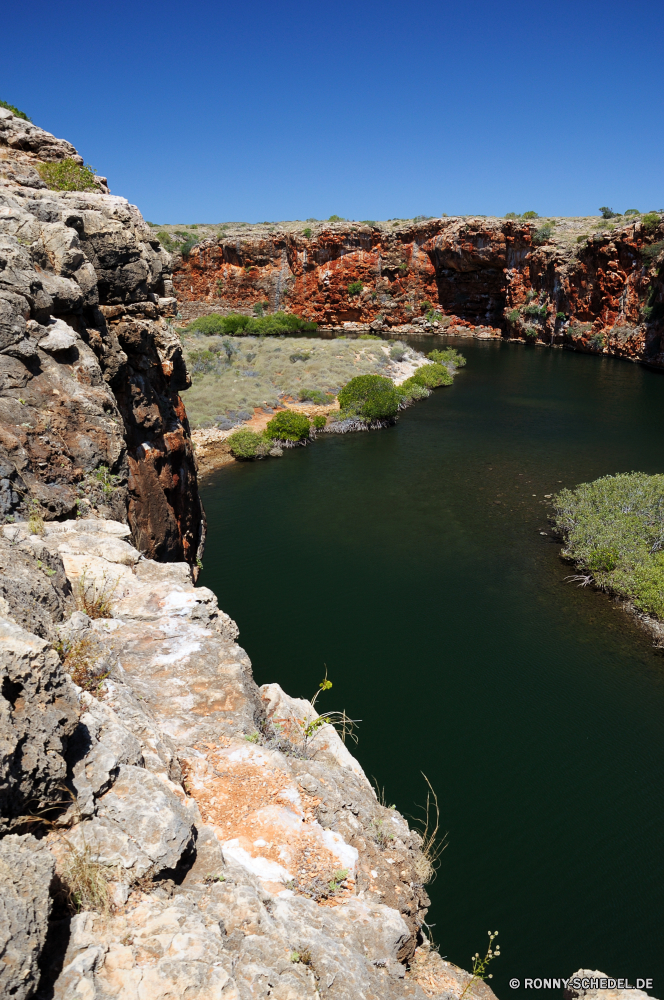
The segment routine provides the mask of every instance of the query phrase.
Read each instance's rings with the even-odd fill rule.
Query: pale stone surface
[[[565,1000],[623,1000],[652,1000],[653,994],[637,987],[649,985],[646,980],[640,981],[635,980],[627,981],[597,970],[580,969],[571,976],[567,987],[564,992]],[[584,980],[589,980],[586,986]],[[575,980],[579,981],[578,985]]]
[[[20,836],[10,835],[0,840],[0,995],[18,1000],[27,1000],[33,993],[39,981],[38,960],[46,938],[51,902],[49,891],[55,865],[54,860],[48,850],[31,835]]]

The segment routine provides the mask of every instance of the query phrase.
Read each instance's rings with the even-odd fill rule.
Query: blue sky
[[[0,64],[0,98],[25,110],[38,125],[73,142],[87,161],[109,177],[110,189],[136,203],[149,221],[178,223],[326,218],[333,213],[357,219],[537,210],[541,215],[596,214],[599,205],[644,211],[664,207],[664,97],[662,59],[664,4],[659,0],[549,2],[412,0],[244,2],[67,2],[56,4],[35,0],[30,5],[8,4],[3,11],[3,55]]]

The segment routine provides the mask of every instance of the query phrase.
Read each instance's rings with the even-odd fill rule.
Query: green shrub
[[[333,402],[334,398],[332,394],[313,388],[300,390],[299,395],[300,401],[309,401],[317,405],[328,405]]]
[[[582,484],[573,490],[563,490],[554,500],[556,525],[565,539],[564,556],[574,561],[580,571],[590,574],[595,584],[601,588],[632,600],[638,610],[664,618],[664,554],[661,550],[664,543],[664,475],[647,475],[642,472],[603,477],[591,483]]]
[[[444,318],[442,313],[435,309],[431,309],[426,315],[427,320],[431,323],[440,322]]]
[[[322,414],[319,414],[313,417],[313,425],[316,430],[322,430],[326,426],[327,420],[326,416]]]
[[[510,219],[514,220],[518,218],[518,217],[517,213],[513,212],[509,212],[505,215],[505,219]]]
[[[328,220],[330,222],[337,222],[346,221],[346,219],[345,218],[338,215],[331,215]]]
[[[4,101],[0,101],[0,107],[4,108],[10,111],[14,116],[32,123],[32,119],[31,119],[22,111],[21,111],[14,106]]]
[[[95,169],[89,165],[79,165],[74,159],[66,159],[58,162],[39,164],[37,169],[40,176],[49,189],[63,191],[77,191],[98,190],[95,181]]]
[[[214,372],[219,367],[219,353],[204,349],[205,350],[193,350],[189,355],[187,361],[189,371],[192,376],[204,375]]]
[[[306,415],[290,410],[279,411],[269,422],[265,431],[271,438],[296,442],[308,437],[310,429],[310,422]]]
[[[583,234],[578,236],[577,235],[576,242],[579,244],[587,240],[588,238],[588,234]]]
[[[376,374],[368,374],[355,377],[348,382],[337,395],[341,409],[350,411],[369,420],[378,420],[394,417],[398,410],[401,398],[396,388],[390,379]]]
[[[624,212],[624,216],[628,217],[632,216],[636,216],[640,214],[639,210],[633,209],[629,209]]]
[[[229,332],[226,327],[225,323],[226,317],[214,313],[199,317],[189,324],[190,325],[186,328],[188,333],[195,332],[210,336],[217,335],[221,335]],[[242,317],[248,321],[249,317]]]
[[[600,350],[604,348],[605,342],[604,335],[600,333],[595,333],[589,340],[589,344],[595,349]]]
[[[423,300],[420,305],[421,311],[426,314],[432,310],[432,303],[427,300]]]
[[[537,212],[533,211],[528,211],[523,213],[521,217],[524,219],[534,219],[539,218],[539,216]]]
[[[556,314],[556,320],[559,321],[564,321],[566,317],[566,316],[565,312],[559,311]]]
[[[389,352],[391,360],[398,362],[402,362],[407,355],[407,346],[401,343],[397,343],[391,347]]]
[[[532,238],[532,243],[535,245],[541,245],[547,241],[551,237],[554,228],[551,223],[546,223],[538,228]]]
[[[451,385],[454,379],[446,366],[433,361],[432,363],[420,366],[406,382],[420,384],[426,388],[431,389],[436,388],[442,385]]]
[[[664,240],[663,240],[640,249],[640,254],[646,266],[650,266],[664,250]]]
[[[442,350],[435,349],[427,354],[427,358],[432,361],[441,364],[451,364],[457,367],[462,367],[466,365],[466,359],[456,348],[446,348]]]
[[[372,226],[372,227],[376,225],[376,222],[373,220],[362,220],[361,224],[363,225]]]
[[[227,440],[231,453],[236,459],[245,460],[264,457],[268,454],[271,447],[271,441],[264,436],[248,429],[240,429],[231,434]]]
[[[360,294],[363,290],[364,286],[361,281],[357,281],[349,284],[347,290],[349,297],[351,297]]]
[[[603,218],[608,220],[612,218],[617,217],[618,213],[616,213],[610,208],[606,206],[598,208]]]
[[[233,335],[276,336],[302,332],[314,332],[317,328],[317,324],[304,320],[300,317],[282,312],[278,312],[271,315],[250,317],[246,315],[232,313],[228,315],[212,314],[195,319],[187,328],[187,332],[196,332],[208,335]],[[265,302],[259,304],[264,310]]]
[[[161,231],[156,234],[159,241],[164,248],[169,252],[174,252],[177,250],[178,244],[173,241],[169,233],[165,231]]]
[[[511,310],[507,317],[508,321],[512,324],[516,324],[520,317],[519,309],[515,308],[516,309]]]
[[[524,332],[527,338],[533,339],[537,338],[540,332],[540,330],[534,327],[526,327]]]
[[[408,402],[422,399],[431,395],[431,390],[418,382],[412,380],[412,378],[406,380],[398,387],[398,391],[401,393],[403,398]]]
[[[188,258],[193,248],[197,245],[198,241],[194,236],[188,236],[185,242],[179,245],[178,249],[182,256],[185,260]]]
[[[653,231],[659,224],[661,220],[659,214],[655,212],[652,212],[645,215],[641,218],[641,223],[647,232]]]
[[[541,304],[539,303],[533,303],[525,306],[523,310],[524,314],[531,316],[535,316],[543,319],[547,314],[547,307],[546,303]]]
[[[363,333],[358,336],[357,340],[365,340],[382,341],[383,338],[381,336],[374,334]]]
[[[302,235],[307,238],[310,238],[312,234],[312,229],[308,227],[303,230],[303,231]]]

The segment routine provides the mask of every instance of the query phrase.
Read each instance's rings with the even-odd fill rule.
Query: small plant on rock
[[[82,851],[76,849],[67,842],[68,851],[59,873],[59,878],[62,894],[69,909],[74,913],[92,910],[107,914],[110,908],[109,887],[109,869],[94,858],[89,846],[85,845]]]
[[[77,607],[92,619],[111,618],[111,602],[119,582],[119,578],[112,580],[104,575],[100,583],[94,579],[90,582],[87,578],[85,569],[77,581],[75,592]]]
[[[493,942],[499,932],[488,932],[489,940],[486,954],[482,958],[477,951],[472,958],[472,977],[461,994],[459,1000],[463,1000],[465,996],[471,989],[475,982],[493,978],[492,974],[486,972],[491,961],[500,955],[500,950],[499,946],[494,947]]]
[[[643,216],[641,220],[641,225],[645,228],[646,232],[650,232],[657,228],[661,220],[660,215],[654,211]]]
[[[44,520],[41,512],[42,510],[41,506],[36,499],[32,499],[29,504],[28,529],[31,534],[39,535],[43,535],[45,530]]]
[[[357,281],[349,284],[347,290],[349,297],[352,297],[358,295],[363,291],[364,287],[363,283],[361,281]]]
[[[4,101],[0,101],[0,107],[4,108],[10,111],[14,116],[32,123],[32,120],[25,113],[14,106]]]
[[[49,189],[63,191],[81,191],[96,190],[98,186],[95,180],[96,171],[89,165],[79,165],[74,159],[66,159],[58,162],[40,164],[37,168],[40,176]]]

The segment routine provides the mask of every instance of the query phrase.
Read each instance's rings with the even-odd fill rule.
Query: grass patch
[[[83,689],[97,695],[102,684],[110,673],[102,662],[103,650],[98,640],[93,635],[83,635],[81,638],[59,642],[56,647],[65,671],[70,674],[74,683]]]
[[[583,585],[591,583],[606,591],[631,600],[638,610],[664,620],[664,475],[647,475],[642,472],[603,477],[572,490],[563,490],[554,498],[555,524],[566,542],[561,554],[575,563],[580,575],[571,579]]]
[[[77,608],[93,619],[110,618],[112,599],[118,584],[118,578],[114,582],[105,576],[100,584],[95,580],[89,581],[86,577],[86,572],[84,571],[76,584],[75,593]]]
[[[229,430],[239,420],[249,419],[256,407],[275,408],[289,399],[307,398],[314,402],[329,402],[345,384],[357,375],[382,373],[390,367],[389,345],[382,341],[336,339],[328,340],[306,337],[265,338],[248,335],[223,337],[219,336],[189,337],[186,331],[183,342],[184,354],[194,382],[186,395],[187,412],[193,427],[214,426]],[[230,357],[225,346],[226,342],[232,348]],[[298,354],[301,360],[291,361]]]
[[[107,916],[110,911],[110,902],[109,885],[111,870],[97,861],[92,854],[90,847],[86,844],[82,851],[71,846],[65,837],[67,853],[58,872],[61,894],[67,907],[72,914],[84,911],[96,911]]]
[[[39,164],[37,169],[40,176],[49,189],[61,191],[80,191],[97,190],[95,179],[96,170],[88,164],[82,166],[72,159],[66,159],[58,162]]]
[[[357,281],[349,284],[347,290],[349,297],[352,297],[358,295],[363,291],[364,287],[363,283],[361,281]]]

